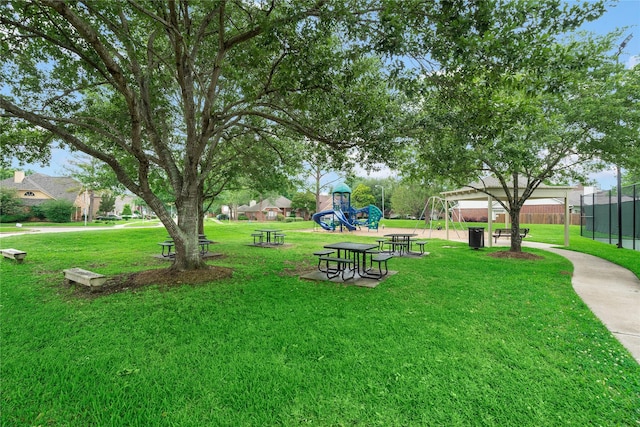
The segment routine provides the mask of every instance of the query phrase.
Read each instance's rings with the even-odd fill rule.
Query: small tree
[[[122,215],[123,217],[127,217],[127,218],[132,216],[132,210],[130,205],[129,204],[125,204],[123,208]]]
[[[306,191],[308,192],[301,192],[297,193],[293,196],[291,205],[292,209],[296,210],[300,210],[308,214],[309,213],[314,211],[316,207],[316,200],[315,196],[312,192]]]
[[[99,211],[103,212],[105,214],[114,210],[115,209],[115,205],[116,197],[111,193],[106,192],[101,195],[101,200],[99,208]]]
[[[371,188],[363,184],[358,184],[352,194],[352,205],[359,208],[367,206],[375,203],[375,198],[371,191]]]
[[[15,190],[8,189],[4,188],[0,188],[0,216],[9,216],[18,214],[22,212],[23,208],[22,201],[18,198]]]
[[[16,192],[13,190],[4,188],[0,188],[0,222],[14,222],[28,219],[28,215],[26,213],[21,200],[17,196]]]
[[[74,210],[74,205],[70,201],[64,200],[53,200],[44,203],[40,206],[45,215],[48,220],[53,222],[60,223],[65,223],[70,221]]]

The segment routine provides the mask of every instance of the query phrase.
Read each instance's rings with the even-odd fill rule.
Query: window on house
[[[35,197],[35,193],[31,191],[26,191],[24,194],[25,197]]]

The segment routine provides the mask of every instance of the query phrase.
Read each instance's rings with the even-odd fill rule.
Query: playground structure
[[[345,228],[349,231],[355,230],[359,227],[365,226],[369,229],[377,230],[382,213],[380,209],[373,205],[361,208],[355,208],[351,206],[351,189],[345,184],[341,184],[336,187],[332,193],[333,205],[333,209],[323,211],[315,213],[311,218],[322,228],[329,231],[335,231],[338,226],[341,232]],[[358,219],[358,215],[366,214],[366,218]]]
[[[459,210],[459,205],[456,201],[455,205],[450,204],[447,209],[447,204],[444,199],[436,196],[433,196],[428,199],[415,227],[414,234],[419,224],[428,214],[429,222],[429,238],[435,226],[438,230],[441,226],[439,221],[443,220],[447,221],[455,232],[457,237],[460,238],[459,230],[461,232],[465,231],[464,219]],[[423,233],[426,229],[426,220],[422,232]]]

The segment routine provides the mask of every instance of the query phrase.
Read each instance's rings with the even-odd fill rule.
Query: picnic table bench
[[[174,240],[169,238],[163,242],[158,243],[161,247],[161,255],[164,257],[175,257],[175,252],[172,250],[175,245]],[[198,243],[200,246],[200,254],[205,255],[209,250],[209,245],[215,242],[208,239],[202,235],[201,234]]]
[[[493,235],[495,243],[497,243],[498,238],[503,237],[507,238],[511,238],[511,229],[509,228],[499,228],[494,230],[493,231]],[[529,228],[520,228],[519,233],[520,237],[523,238],[528,234],[529,230]]]
[[[102,285],[106,282],[107,278],[106,276],[93,272],[79,268],[72,268],[63,270],[64,275],[67,282],[73,282],[82,284],[91,288],[103,286]]]
[[[18,263],[22,263],[27,254],[27,252],[11,248],[7,248],[2,250],[2,256],[6,258],[13,259]]]
[[[354,278],[355,274],[355,268],[353,268],[354,260],[349,258],[342,258],[326,256],[319,256],[319,263],[324,262],[326,265],[325,272],[328,279],[330,279],[342,275],[342,279],[346,280]],[[345,272],[349,270],[351,271],[351,277],[345,277]],[[336,266],[332,266],[333,263]]]
[[[366,269],[361,275],[362,277],[380,279],[388,274],[388,260],[393,258],[393,254],[377,250],[366,251],[370,256],[370,268]],[[377,265],[377,272],[374,272],[374,263],[378,264]],[[382,264],[384,264],[385,271],[383,273],[382,269]]]

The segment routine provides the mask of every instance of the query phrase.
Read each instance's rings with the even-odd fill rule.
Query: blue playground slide
[[[331,231],[335,230],[335,224],[330,224],[322,220],[323,217],[331,215],[335,217],[339,223],[345,226],[348,230],[352,231],[356,229],[356,227],[350,223],[342,211],[338,210],[327,210],[316,213],[312,216],[312,220],[319,224],[323,229]]]
[[[338,210],[334,211],[334,214],[341,224],[343,225],[350,231],[356,230],[357,227],[352,224],[341,210]]]
[[[329,210],[318,212],[312,216],[312,220],[319,224],[324,230],[332,231],[336,229],[336,224],[332,222],[328,223],[321,219],[326,216],[331,216],[336,219],[338,223],[346,227],[350,231],[356,230],[357,226],[366,226],[371,229],[377,229],[378,223],[382,213],[377,207],[373,205],[368,206],[357,210],[352,208],[349,212],[349,216],[348,218],[342,210]],[[365,221],[359,221],[355,219],[359,213],[367,213],[369,218]],[[354,218],[350,222],[350,218]]]
[[[322,228],[329,231],[333,231],[335,227],[323,221],[322,222],[322,217],[330,215],[333,215],[334,211],[332,210],[328,210],[324,211],[318,212],[312,216],[312,220],[319,224]]]

